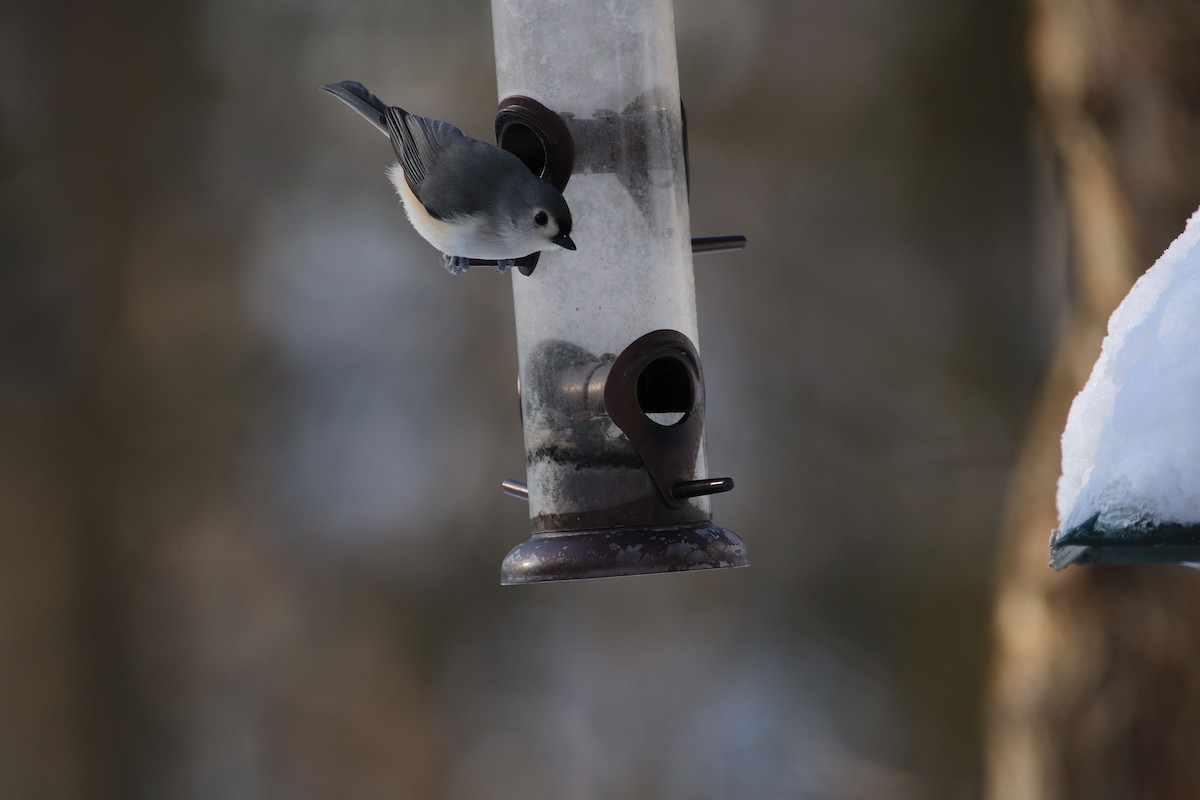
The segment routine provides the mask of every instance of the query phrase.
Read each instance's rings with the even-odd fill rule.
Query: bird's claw
[[[497,270],[500,274],[504,274],[506,270],[515,266],[515,260],[511,259],[499,259],[497,262]]]
[[[442,259],[443,266],[453,275],[458,275],[466,272],[469,268],[469,258],[460,256],[454,256],[447,254],[443,254]]]

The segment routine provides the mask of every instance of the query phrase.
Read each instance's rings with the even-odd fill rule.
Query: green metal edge
[[[1100,526],[1098,513],[1078,526],[1064,532],[1057,529],[1051,533],[1050,566],[1059,571],[1071,565],[1124,564],[1163,564],[1200,562],[1200,524],[1162,523],[1143,522],[1121,527]]]

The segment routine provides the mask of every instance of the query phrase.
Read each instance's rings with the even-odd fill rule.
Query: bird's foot
[[[506,270],[515,266],[515,260],[511,259],[499,259],[497,262],[497,270],[500,274],[504,274]]]
[[[443,254],[442,259],[443,266],[453,275],[458,275],[466,272],[469,268],[469,258],[460,256],[454,256],[447,254]]]

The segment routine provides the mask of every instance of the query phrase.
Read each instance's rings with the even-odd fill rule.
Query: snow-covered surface
[[[1057,498],[1060,527],[1068,531],[1099,513],[1098,528],[1117,528],[1161,522],[1200,523],[1200,211],[1196,211],[1183,232],[1139,280],[1110,318],[1102,352],[1087,382],[1074,401],[1062,439],[1063,460]]]

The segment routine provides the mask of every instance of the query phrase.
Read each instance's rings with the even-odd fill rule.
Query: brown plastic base
[[[630,528],[534,534],[529,540],[513,549],[503,561],[501,583],[505,585],[749,566],[745,543],[732,531],[705,523],[677,527]]]

